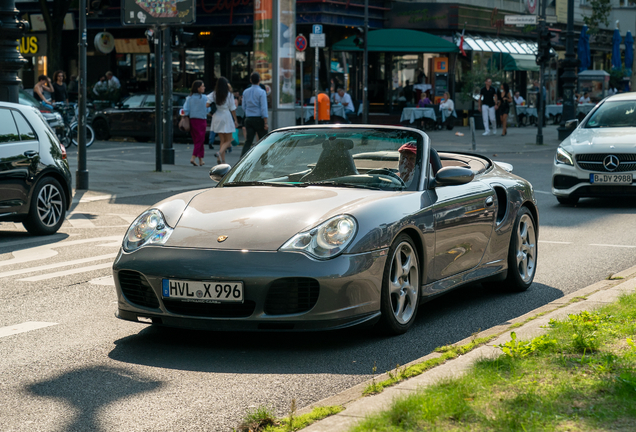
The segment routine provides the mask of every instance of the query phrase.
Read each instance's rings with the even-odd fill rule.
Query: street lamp
[[[567,5],[567,21],[566,44],[566,54],[563,62],[564,72],[561,78],[563,90],[563,108],[560,125],[558,128],[558,139],[563,140],[569,136],[572,130],[565,127],[565,122],[575,118],[574,83],[576,79],[576,72],[577,60],[574,53],[574,34],[573,30],[574,14],[574,0],[568,0]]]

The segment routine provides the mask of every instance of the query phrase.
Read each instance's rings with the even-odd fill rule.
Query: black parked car
[[[149,141],[154,139],[155,129],[155,95],[142,93],[129,96],[114,107],[96,111],[92,122],[92,126],[98,140],[106,140],[113,136],[133,137],[139,141]],[[173,93],[173,129],[175,138],[182,138],[189,137],[189,133],[185,133],[178,129],[179,115],[179,110],[183,107],[187,94],[179,93]]]
[[[19,104],[0,102],[0,221],[22,222],[25,228],[32,234],[43,235],[56,233],[64,221],[66,212],[70,207],[72,196],[72,179],[64,148],[41,114],[36,108]]]

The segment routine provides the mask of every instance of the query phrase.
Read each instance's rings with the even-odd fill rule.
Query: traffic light
[[[356,35],[353,41],[353,42],[358,48],[363,49],[364,47],[364,28],[360,27],[357,27],[356,29],[358,33]]]
[[[172,47],[176,47],[180,45],[186,45],[191,42],[194,41],[195,37],[194,33],[185,32],[183,28],[178,28],[173,30],[172,37]]]
[[[551,51],[552,47],[552,40],[556,34],[548,30],[547,28],[543,28],[540,32],[539,37],[538,49],[536,57],[536,63],[538,64],[547,63],[554,56]]]

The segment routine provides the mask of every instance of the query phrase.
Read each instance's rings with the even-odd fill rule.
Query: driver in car
[[[416,144],[413,142],[408,142],[400,147],[398,151],[400,155],[398,165],[398,175],[403,181],[407,187],[409,186],[412,180],[413,180],[416,162],[417,148]]]

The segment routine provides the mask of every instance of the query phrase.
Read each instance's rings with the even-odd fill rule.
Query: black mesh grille
[[[559,189],[568,189],[574,186],[579,183],[585,183],[589,181],[584,179],[579,179],[575,177],[569,176],[559,175],[554,176],[554,188]]]
[[[154,308],[159,308],[159,302],[155,294],[150,285],[144,276],[137,272],[126,270],[122,270],[118,275],[120,286],[125,297],[132,303],[143,307]]]
[[[630,186],[620,186],[585,186],[578,189],[573,192],[572,196],[597,197],[622,196],[636,196],[636,187]]]
[[[205,317],[230,318],[249,317],[254,312],[255,306],[255,302],[251,301],[244,301],[244,303],[234,303],[216,304],[206,303],[186,302],[178,300],[163,299],[164,305],[169,312],[182,315]]]
[[[583,170],[598,172],[611,172],[603,166],[603,160],[610,154],[580,154],[575,156],[578,164]],[[613,172],[617,172],[636,171],[636,154],[617,154],[611,153],[619,159],[619,166]]]
[[[264,312],[269,315],[282,315],[300,313],[308,311],[315,306],[318,299],[320,287],[317,280],[309,278],[284,278],[273,281],[270,286],[267,295],[264,308]]]

